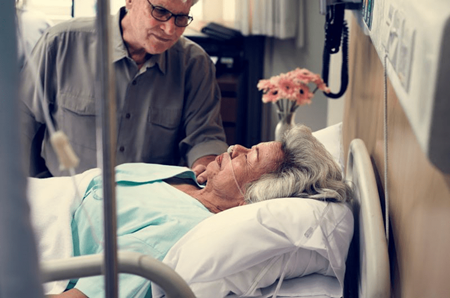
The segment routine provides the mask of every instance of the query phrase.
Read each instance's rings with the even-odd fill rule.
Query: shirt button
[[[136,85],[137,83],[137,81],[135,80],[133,80],[132,85]]]
[[[120,152],[124,152],[125,149],[122,145],[119,149]]]
[[[131,116],[130,113],[128,113],[125,115],[126,119],[130,119]]]

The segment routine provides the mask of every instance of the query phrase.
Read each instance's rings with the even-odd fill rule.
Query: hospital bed
[[[118,251],[118,272],[135,274],[151,280],[159,286],[153,286],[153,297],[271,297],[275,293],[280,297],[389,297],[389,262],[379,199],[372,167],[364,143],[360,140],[354,140],[350,147],[346,171],[346,179],[355,189],[355,199],[352,208],[343,205],[295,198],[283,198],[231,209],[218,214],[201,223],[177,242],[162,262],[133,252]],[[103,255],[95,255],[58,259],[48,255],[41,265],[43,283],[64,280],[102,274]],[[342,165],[341,123],[314,134]],[[92,171],[77,181],[82,185],[98,172]],[[68,189],[61,184],[57,187],[51,185],[51,180],[45,179],[56,196],[59,188]],[[63,207],[73,210],[73,202],[60,200]],[[265,226],[261,230],[261,224],[253,218],[266,218]],[[333,230],[328,226],[329,222],[339,222]],[[256,236],[250,241],[245,241],[250,233]],[[52,195],[47,191],[45,195],[49,201]],[[235,243],[226,235],[235,236]],[[355,221],[355,234],[353,234],[353,217]],[[216,268],[205,272],[204,267]],[[346,261],[350,241],[350,251]],[[321,239],[312,243],[314,238]],[[311,238],[303,236],[309,233]],[[285,225],[277,226],[281,222]],[[315,228],[311,234],[311,227]]]
[[[353,202],[353,211],[355,218],[355,227],[353,239],[351,244],[347,261],[346,284],[346,297],[390,297],[390,282],[389,259],[385,232],[375,176],[367,149],[364,143],[361,139],[354,139],[350,145],[347,162],[346,175],[346,179],[355,189],[355,196]]]

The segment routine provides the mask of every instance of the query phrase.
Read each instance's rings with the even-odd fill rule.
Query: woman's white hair
[[[328,201],[343,202],[351,201],[352,196],[352,191],[348,185],[344,182],[340,167],[334,160],[330,153],[325,148],[312,134],[310,129],[303,125],[297,125],[286,133],[282,141],[282,149],[284,157],[278,169],[271,173],[265,174],[259,179],[246,185],[245,199],[246,203],[253,203],[275,198],[294,197],[315,199]]]

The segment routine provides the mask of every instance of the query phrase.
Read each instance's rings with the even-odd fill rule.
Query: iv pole
[[[24,166],[21,161],[22,153],[19,126],[20,126],[18,104],[18,74],[19,70],[17,52],[15,17],[15,1],[4,1],[0,10],[0,40],[5,41],[0,43],[0,139],[2,143],[0,147],[0,268],[0,297],[43,297],[43,291],[40,279],[38,263],[38,255],[30,218],[30,209],[26,197],[26,179]]]
[[[98,72],[100,95],[96,103],[98,113],[97,120],[97,150],[98,154],[97,159],[99,167],[102,169],[103,187],[104,241],[104,264],[105,286],[105,297],[112,298],[118,298],[118,268],[117,245],[117,229],[116,208],[115,185],[115,165],[116,159],[115,155],[116,143],[116,127],[115,118],[116,104],[114,84],[114,77],[112,67],[111,43],[110,16],[110,8],[108,0],[97,0],[97,16],[96,20],[98,43]]]

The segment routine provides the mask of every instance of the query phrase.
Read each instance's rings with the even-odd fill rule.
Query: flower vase
[[[278,122],[275,129],[275,141],[281,141],[285,133],[295,125],[294,118],[295,120],[295,111],[287,113],[283,112],[278,112],[279,121]]]

